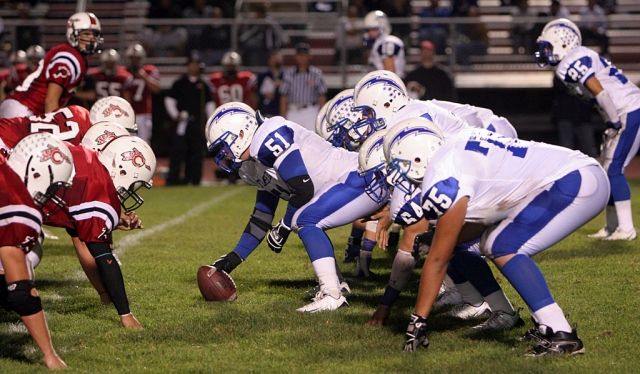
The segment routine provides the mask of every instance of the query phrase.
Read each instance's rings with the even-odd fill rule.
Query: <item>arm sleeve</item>
[[[170,115],[171,119],[174,119],[178,117],[179,112],[177,106],[177,101],[176,99],[172,97],[166,96],[164,100],[166,109],[168,114]]]
[[[118,262],[115,258],[108,243],[86,243],[91,254],[95,259],[102,282],[117,311],[120,316],[125,315],[130,313],[129,304],[124,284],[122,273]]]
[[[233,251],[235,252],[244,260],[255,250],[266,235],[267,231],[271,228],[272,221],[280,198],[265,191],[258,190],[256,197],[256,202],[254,211],[239,241],[236,245]]]
[[[615,123],[621,121],[617,113],[617,110],[611,98],[607,93],[606,90],[602,90],[599,94],[595,96],[595,98],[599,105],[606,114],[610,122]]]

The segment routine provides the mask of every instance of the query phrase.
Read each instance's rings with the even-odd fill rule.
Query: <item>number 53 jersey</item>
[[[445,141],[430,160],[423,179],[421,200],[424,216],[428,219],[436,219],[443,214],[460,199],[465,196],[469,196],[466,221],[488,225],[506,218],[510,210],[532,193],[550,187],[552,183],[573,171],[592,165],[599,165],[596,160],[587,156],[580,152],[557,146],[503,137],[487,130],[474,128],[469,128]]]

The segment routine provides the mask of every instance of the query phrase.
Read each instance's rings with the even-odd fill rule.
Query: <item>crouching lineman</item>
[[[413,352],[420,346],[427,347],[426,323],[456,243],[481,237],[481,251],[492,260],[528,305],[536,325],[526,336],[541,342],[526,356],[540,356],[550,354],[584,354],[583,343],[566,319],[562,310],[554,300],[544,277],[530,257],[548,248],[576,230],[598,214],[606,204],[610,191],[606,173],[595,160],[579,152],[545,144],[506,138],[482,129],[465,129],[447,139],[431,121],[424,119],[411,119],[398,124],[387,133],[384,142],[387,160],[391,169],[399,175],[398,181],[420,185],[423,214],[426,219],[437,219],[437,227],[429,255],[423,268],[417,302],[407,329],[404,350]]]
[[[7,160],[0,154],[0,188],[3,198],[0,209],[3,213],[3,223],[0,227],[0,260],[4,266],[4,273],[0,274],[0,306],[8,310],[12,310],[19,314],[23,322],[44,356],[44,362],[51,370],[67,367],[54,350],[42,307],[41,299],[38,295],[25,254],[30,252],[41,233],[42,218],[41,211],[54,205],[59,209],[60,200],[55,197],[58,190],[66,187],[73,168],[73,156],[62,141],[49,134],[30,134],[17,143]]]
[[[210,151],[214,153],[216,161],[220,167],[230,169],[224,164],[223,159],[231,159],[231,168],[238,168],[245,163],[254,161],[258,171],[272,168],[271,174],[265,174],[265,182],[272,178],[279,179],[278,189],[269,192],[259,189],[254,212],[236,248],[213,266],[226,271],[226,266],[236,267],[255,249],[271,229],[267,241],[273,250],[280,251],[291,230],[295,230],[305,246],[319,280],[320,290],[312,303],[297,310],[301,312],[315,312],[337,309],[348,304],[342,292],[336,267],[333,247],[324,230],[350,223],[377,210],[380,205],[372,201],[365,192],[366,182],[357,172],[357,154],[332,146],[321,137],[279,116],[264,120],[249,107],[241,103],[228,103],[218,108],[207,122],[206,133]],[[279,201],[279,195],[289,194],[289,201],[284,218],[272,229],[271,223]]]

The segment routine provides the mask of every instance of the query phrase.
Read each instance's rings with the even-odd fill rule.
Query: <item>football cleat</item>
[[[548,326],[540,325],[539,330],[541,340],[539,340],[539,344],[530,351],[524,354],[525,356],[532,357],[538,357],[546,355],[558,355],[567,354],[569,355],[584,354],[585,350],[584,346],[575,329],[573,329],[570,333],[561,331],[554,333],[552,329]]]
[[[514,311],[512,314],[502,311],[495,311],[497,312],[492,312],[491,317],[486,321],[472,328],[476,330],[488,331],[490,330],[495,331],[511,329],[511,328],[524,325],[524,321],[521,319],[518,311]]]
[[[340,292],[338,289],[328,289],[324,291],[319,291],[315,298],[314,298],[312,302],[296,310],[305,313],[315,313],[323,311],[329,311],[338,309],[349,305],[346,299]]]
[[[635,228],[631,230],[626,232],[621,230],[622,229],[618,228],[615,231],[608,236],[602,238],[602,240],[611,241],[621,240],[628,241],[636,239],[637,235],[636,230]]]
[[[397,248],[399,241],[400,233],[398,232],[393,232],[393,231],[389,233],[388,238],[388,248]]]
[[[539,325],[532,317],[531,320],[534,326],[530,329],[526,331],[523,335],[515,339],[518,341],[523,342],[533,340],[540,341],[544,338],[543,337],[540,332],[539,327]]]
[[[345,281],[344,281],[340,283],[341,288],[341,292],[343,296],[348,297],[352,295],[352,292],[347,282]],[[306,291],[304,292],[309,295],[315,295],[312,299],[314,302],[320,290],[320,285],[317,285],[317,286],[313,288]]]
[[[440,291],[434,303],[433,307],[441,307],[449,305],[457,305],[463,303],[463,299],[459,292],[456,288],[449,288],[443,283],[441,286]]]
[[[439,317],[443,316],[461,319],[467,319],[479,317],[486,315],[491,314],[491,310],[487,302],[484,302],[478,306],[473,306],[471,303],[465,303],[458,305],[449,311],[436,315]]]
[[[600,239],[608,237],[612,232],[605,226],[597,232],[593,234],[587,235],[590,238]]]

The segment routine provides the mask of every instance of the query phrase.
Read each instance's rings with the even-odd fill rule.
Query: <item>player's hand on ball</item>
[[[426,348],[429,346],[429,342],[426,336],[426,319],[414,313],[410,317],[411,319],[406,331],[405,336],[406,342],[405,340],[404,351],[415,352],[420,345]]]
[[[269,247],[276,253],[280,253],[291,231],[291,229],[284,224],[283,220],[280,220],[276,225],[272,227],[267,237],[267,243]]]

